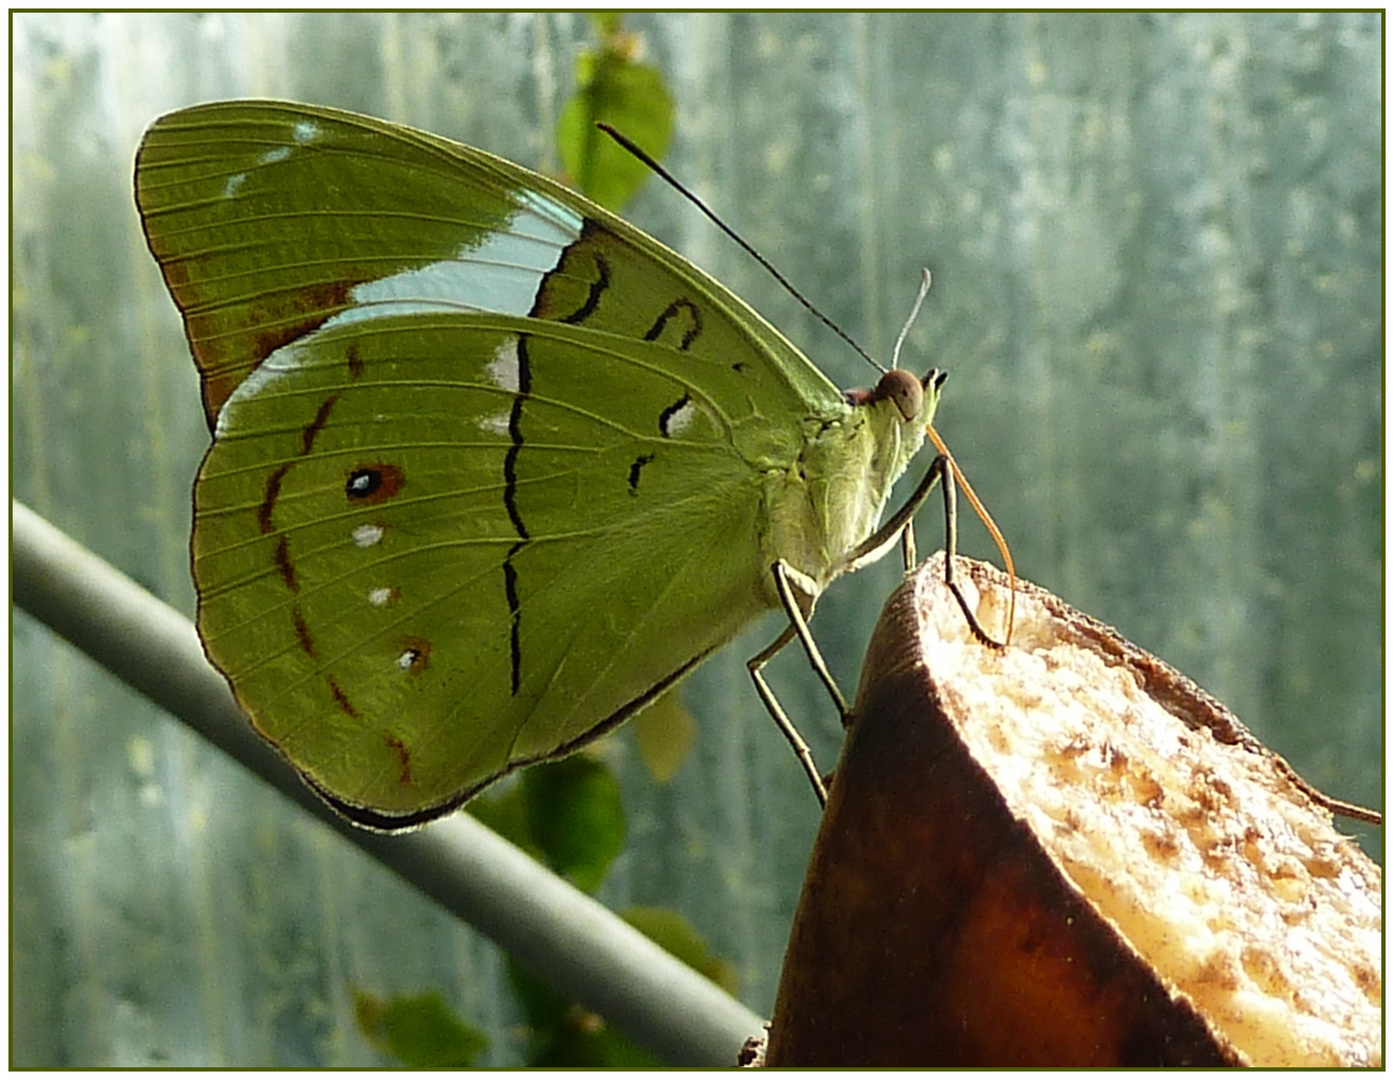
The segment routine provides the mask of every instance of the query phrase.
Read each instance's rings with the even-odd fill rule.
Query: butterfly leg
[[[807,618],[794,593],[790,578],[792,570],[781,558],[773,565],[772,572],[781,601],[790,620],[790,626],[803,646],[812,668],[824,684],[838,709],[845,727],[850,714],[850,709],[825,662],[808,625]]]
[[[953,471],[945,455],[939,454],[930,466],[931,475],[937,472],[942,482],[945,522],[945,549],[944,578],[945,584],[951,591],[967,621],[970,629],[979,642],[990,649],[1001,651],[1006,647],[984,631],[954,578],[954,564],[957,540],[957,514],[956,491]]]
[[[913,520],[907,522],[901,534],[901,541],[902,555],[905,574],[910,575],[917,563],[917,556]]]
[[[826,785],[816,766],[810,749],[782,708],[762,673],[763,666],[788,644],[796,634],[792,622],[773,642],[748,662],[747,667],[758,692],[767,710],[794,751],[810,780],[820,805],[826,805],[827,797]]]
[[[950,473],[942,455],[935,460],[910,496],[882,526],[843,558],[837,570],[838,574],[852,572],[879,559],[896,539],[900,539],[907,571],[913,568],[916,560],[916,552],[913,531],[913,518],[940,479]]]
[[[926,500],[936,483],[942,483],[945,520],[945,584],[951,590],[975,637],[985,646],[998,650],[1005,647],[984,631],[953,577],[957,538],[957,510],[956,489],[952,470],[946,457],[941,454],[935,457],[925,475],[907,500],[886,523],[844,558],[842,572],[854,570],[880,557],[899,534],[908,572],[913,566],[915,547],[913,533],[913,517]]]
[[[776,588],[790,623],[771,644],[748,662],[748,669],[765,706],[800,760],[821,804],[826,804],[826,782],[817,769],[810,749],[782,708],[762,673],[763,667],[797,635],[802,644],[812,667],[824,684],[838,709],[844,726],[850,721],[850,710],[811,634],[803,606],[799,601],[791,581],[792,569],[782,560],[778,560],[772,567]]]

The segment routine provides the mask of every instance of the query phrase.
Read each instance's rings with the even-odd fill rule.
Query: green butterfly
[[[412,826],[448,812],[512,769],[569,753],[641,710],[761,614],[784,605],[794,623],[750,665],[762,694],[797,745],[758,668],[792,638],[829,581],[890,549],[937,478],[949,479],[940,457],[903,510],[877,530],[891,487],[921,447],[944,377],[890,370],[874,390],[843,394],[744,302],[684,259],[587,199],[519,166],[433,135],[339,110],[234,100],[165,115],[147,131],[136,160],[136,196],[147,238],[185,322],[214,439],[197,476],[192,548],[202,642],[255,725],[335,808],[357,823],[384,830]]]

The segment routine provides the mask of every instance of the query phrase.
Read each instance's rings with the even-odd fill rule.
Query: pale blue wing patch
[[[509,221],[507,230],[493,233],[479,243],[462,247],[455,259],[439,261],[356,286],[349,295],[355,305],[331,317],[307,336],[270,354],[234,391],[217,417],[216,436],[224,437],[236,428],[235,414],[238,404],[266,391],[277,378],[294,370],[300,362],[297,349],[337,326],[397,316],[449,312],[527,316],[532,309],[542,280],[557,267],[567,246],[580,237],[584,219],[571,209],[535,193],[521,192],[518,211]],[[496,385],[513,394],[519,390],[517,340],[512,338],[499,349],[488,370]],[[478,426],[492,434],[506,433],[507,415],[481,418]],[[235,188],[245,176],[229,178],[228,185]],[[270,153],[291,152],[283,147]]]
[[[277,380],[295,371],[300,365],[298,341],[274,351],[240,383],[224,404],[218,415],[215,428],[215,438],[224,438],[237,429],[236,413],[244,402],[254,401]]]
[[[393,316],[447,311],[525,316],[532,311],[542,280],[558,266],[566,248],[580,237],[584,218],[571,209],[535,193],[526,191],[519,193],[519,208],[503,230],[491,233],[481,241],[461,247],[453,259],[439,261],[356,286],[349,295],[355,305],[327,320],[321,330],[348,323]]]

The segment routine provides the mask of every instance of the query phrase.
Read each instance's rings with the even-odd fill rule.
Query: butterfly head
[[[875,387],[847,391],[847,398],[850,404],[872,406],[880,402],[891,402],[904,423],[920,422],[928,424],[932,418],[941,388],[948,374],[933,368],[921,379],[904,369],[892,368],[883,374]]]

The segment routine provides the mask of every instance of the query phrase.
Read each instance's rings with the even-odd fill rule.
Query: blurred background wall
[[[1330,793],[1376,805],[1382,800],[1382,15],[1365,14],[659,14],[626,18],[676,99],[676,135],[666,163],[871,352],[886,356],[927,264],[936,284],[902,361],[952,372],[937,423],[1012,543],[1018,570],[1167,659],[1228,704],[1255,733]],[[28,1066],[371,1065],[382,1061],[353,1027],[352,988],[385,994],[434,990],[492,1037],[487,1062],[520,1062],[520,1038],[495,949],[274,796],[22,614],[13,617],[11,773],[11,1064]],[[141,237],[131,193],[132,158],[143,128],[160,113],[204,99],[265,95],[358,109],[468,142],[534,167],[555,167],[553,128],[592,26],[570,14],[26,14],[12,15],[11,427],[13,494],[187,613],[194,609],[187,558],[191,482],[207,438],[181,327]],[[676,907],[736,969],[744,1001],[768,1014],[817,814],[803,777],[749,686],[742,663],[777,630],[770,622],[727,650],[684,688],[698,727],[694,749],[670,784],[654,782],[623,735],[606,752],[624,787],[630,839],[600,895],[609,903]],[[625,215],[700,263],[763,311],[843,386],[870,382],[871,372],[670,190],[650,183]],[[899,572],[891,559],[829,591],[814,629],[849,692],[873,621]],[[772,676],[825,766],[834,762],[840,734],[832,710],[791,649]],[[919,518],[921,551],[941,543],[934,501]],[[996,558],[981,529],[965,523],[963,548]]]

